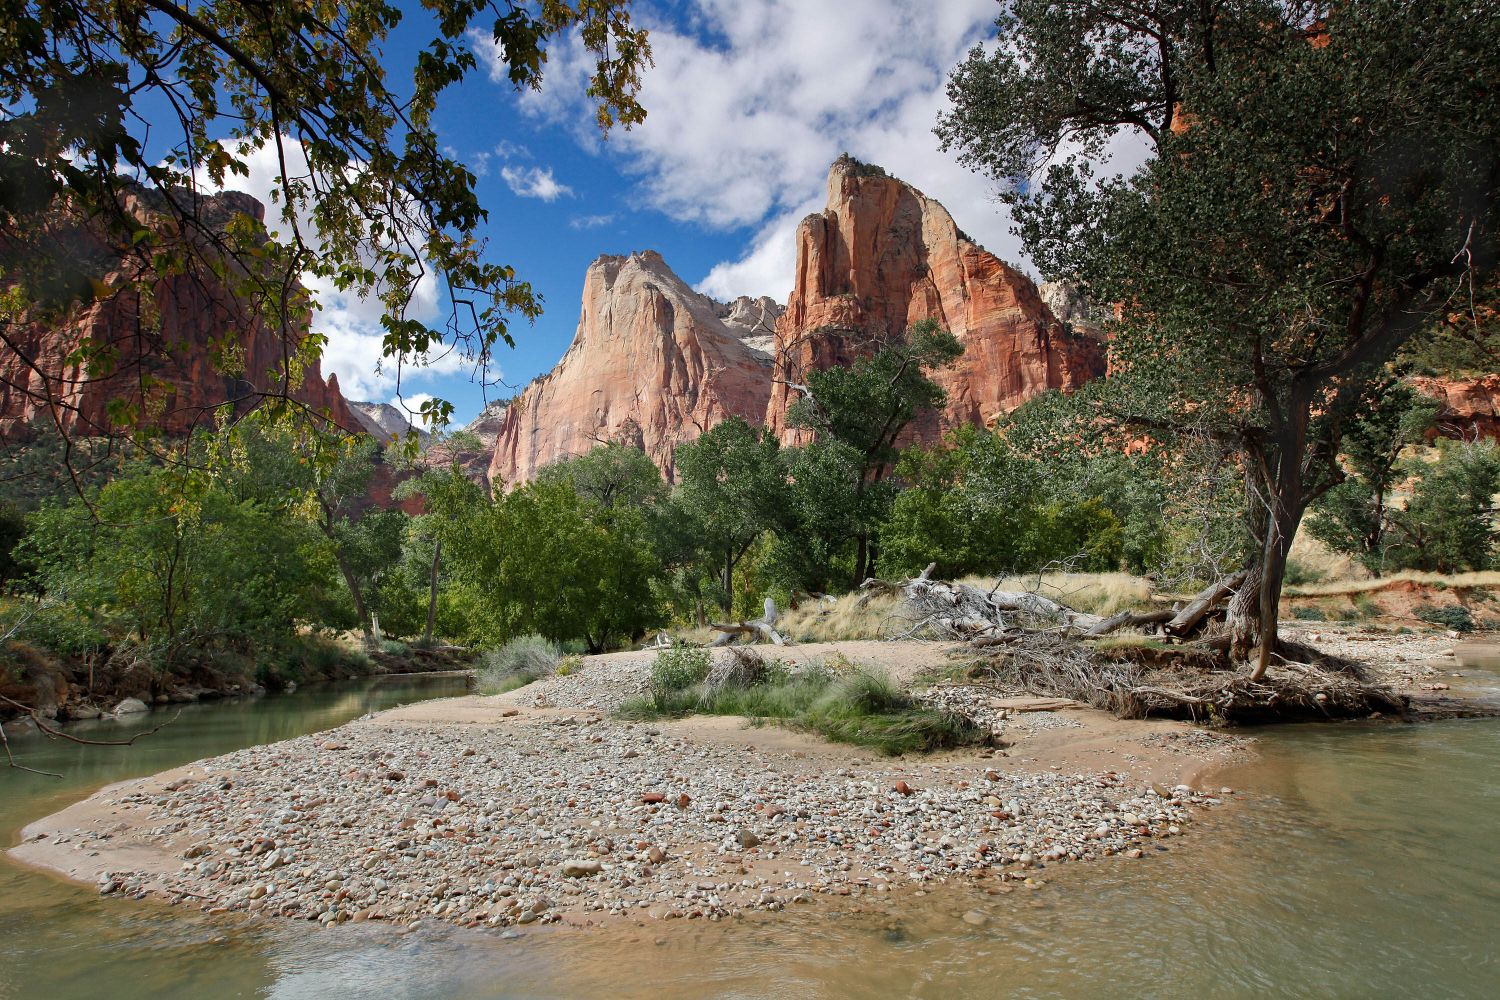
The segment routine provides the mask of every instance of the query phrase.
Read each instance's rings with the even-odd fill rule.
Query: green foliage
[[[1377,575],[1386,569],[1387,532],[1394,512],[1390,508],[1390,495],[1401,477],[1400,459],[1404,450],[1422,441],[1438,410],[1438,404],[1399,382],[1389,382],[1375,397],[1376,403],[1353,419],[1343,438],[1344,457],[1349,469],[1348,478],[1331,488],[1315,505],[1308,523],[1308,532],[1335,550],[1357,558],[1365,568]]]
[[[560,646],[555,642],[535,634],[519,636],[510,640],[497,649],[486,651],[479,660],[479,688],[485,694],[500,694],[526,685],[557,671],[562,654]]]
[[[1293,609],[1293,617],[1298,620],[1305,621],[1327,621],[1326,614],[1321,608],[1313,606],[1298,606]]]
[[[580,0],[518,5],[441,0],[406,6],[381,0],[247,5],[236,0],[142,4],[79,0],[21,0],[7,5],[0,59],[0,217],[9,236],[5,282],[27,303],[55,316],[78,302],[129,291],[149,300],[153,282],[182,274],[205,287],[227,285],[268,328],[295,330],[309,297],[290,276],[309,274],[348,295],[377,297],[383,305],[383,351],[396,371],[445,341],[486,368],[495,343],[510,342],[508,320],[536,316],[540,300],[512,267],[485,260],[475,174],[446,152],[432,121],[440,99],[479,67],[473,39],[495,46],[512,86],[539,88],[549,48],[574,39],[592,63],[584,85],[601,129],[638,124],[646,114],[635,98],[651,47],[622,0]],[[210,219],[193,193],[208,185],[233,188],[259,152],[271,153],[276,238],[243,210]],[[323,337],[288,336],[265,408],[282,417],[301,412],[286,396],[321,350]],[[434,274],[454,295],[447,321],[430,327],[409,309],[423,278]],[[86,341],[71,360],[99,378],[119,361],[104,342]],[[146,431],[151,415],[124,396],[109,401],[111,422],[130,431]],[[171,350],[159,318],[143,311],[137,336],[150,356]],[[114,261],[58,221],[71,215],[102,231]],[[262,383],[227,346],[216,345],[221,374]],[[387,42],[398,31],[419,46],[411,63],[396,63]],[[429,425],[447,418],[451,405],[434,399],[420,407]]]
[[[1500,561],[1500,529],[1493,497],[1500,491],[1500,448],[1494,441],[1474,442],[1443,442],[1436,463],[1422,467],[1406,509],[1390,512],[1390,539],[1382,554],[1387,568],[1453,573],[1494,568]]]
[[[1428,606],[1418,609],[1417,616],[1420,620],[1452,631],[1465,632],[1473,631],[1476,626],[1472,613],[1462,605],[1448,605],[1446,606]]]
[[[779,521],[786,502],[787,485],[777,440],[762,428],[752,426],[739,417],[732,417],[677,450],[675,461],[679,485],[673,497],[680,551],[695,558],[697,570],[712,581],[706,589],[727,615],[733,611],[735,568],[761,537]],[[682,580],[685,589],[700,589],[699,580],[692,578]]]
[[[668,491],[667,485],[657,467],[640,449],[616,442],[596,446],[584,454],[548,465],[539,470],[535,481],[546,483],[566,483],[581,497],[604,509],[627,507],[642,509],[655,508],[665,501]]]
[[[255,500],[242,499],[182,471],[137,466],[86,499],[45,506],[34,515],[23,547],[41,588],[86,629],[70,641],[92,644],[129,639],[158,669],[170,669],[186,649],[221,646],[252,647],[259,639],[288,635],[310,597],[321,585],[312,554],[319,542],[307,526]]]
[[[760,670],[743,671],[739,680],[706,690],[701,681],[709,675],[706,654],[702,663],[672,667],[671,677],[658,685],[654,669],[651,696],[625,704],[620,713],[627,718],[652,718],[696,712],[773,720],[821,734],[827,739],[867,747],[889,755],[939,750],[985,742],[985,734],[969,719],[921,705],[882,673],[861,669],[837,671],[815,665],[793,672],[775,664]]]
[[[467,512],[460,523],[444,530],[455,586],[461,591],[474,637],[495,644],[532,632],[556,641],[582,639],[592,653],[604,650],[612,641],[638,634],[662,619],[651,592],[651,580],[660,572],[640,512],[629,508],[603,509],[582,498],[566,482],[535,482]]]
[[[1352,418],[1373,405],[1392,357],[1471,288],[1485,287],[1500,255],[1494,149],[1500,146],[1500,91],[1470,85],[1477,68],[1500,68],[1500,19],[1480,17],[1466,0],[1373,0],[1312,10],[1303,4],[1260,0],[1222,4],[1053,3],[1017,0],[997,20],[999,43],[975,48],[949,83],[953,106],[938,127],[945,144],[1000,183],[1030,255],[1045,274],[1075,277],[1093,300],[1121,304],[1111,331],[1111,376],[1097,392],[1098,415],[1107,425],[1157,435],[1190,431],[1237,457],[1245,478],[1243,518],[1273,599],[1254,616],[1256,629],[1273,630],[1283,563],[1307,505],[1337,482],[1343,433]],[[1095,169],[1122,127],[1145,137],[1153,153],[1129,177]],[[1255,636],[1236,621],[1235,648],[1246,649]]]
[[[792,507],[797,519],[780,534],[785,584],[794,589],[826,589],[837,573],[850,586],[857,586],[874,571],[877,561],[876,534],[889,513],[897,488],[885,479],[898,457],[897,440],[913,419],[942,405],[946,395],[930,374],[955,362],[962,354],[962,344],[933,320],[925,320],[851,365],[808,372],[802,397],[788,410],[790,424],[814,431],[815,439],[788,462],[793,486]]]
[[[657,711],[669,712],[687,690],[703,682],[708,676],[712,666],[711,656],[707,650],[674,642],[672,646],[658,652],[652,666],[648,688],[651,700]]]

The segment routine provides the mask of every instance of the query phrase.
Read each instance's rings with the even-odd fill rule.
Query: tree
[[[432,469],[399,485],[393,495],[398,499],[421,496],[425,512],[410,519],[408,544],[403,550],[403,561],[408,562],[419,556],[427,568],[427,603],[422,642],[430,645],[434,640],[437,623],[443,556],[444,537],[462,533],[466,520],[484,506],[484,494],[480,487],[464,475],[456,460],[446,469]]]
[[[161,676],[173,670],[186,650],[220,647],[251,649],[260,641],[289,636],[318,581],[308,559],[312,536],[305,523],[285,517],[275,509],[176,470],[134,466],[90,497],[46,505],[34,515],[23,549],[43,591],[65,606],[73,621],[90,623],[99,643],[137,651]]]
[[[287,411],[305,365],[320,354],[323,337],[302,335],[308,299],[299,277],[308,273],[350,294],[378,297],[385,305],[383,352],[397,370],[445,342],[486,371],[493,345],[510,341],[509,318],[536,316],[540,302],[512,267],[487,260],[477,230],[487,215],[474,194],[475,175],[445,151],[431,123],[439,98],[477,68],[471,34],[492,38],[514,87],[539,88],[549,46],[572,31],[597,59],[587,85],[602,130],[644,120],[636,95],[650,51],[645,32],[633,26],[624,0],[548,0],[535,4],[488,0],[424,0],[417,24],[407,24],[409,11],[385,0],[316,3],[249,3],[231,0],[9,0],[0,45],[0,235],[0,342],[23,358],[7,389],[31,398],[61,431],[80,415],[62,388],[81,364],[85,380],[109,376],[120,362],[97,340],[84,341],[60,369],[24,346],[18,332],[34,322],[54,323],[100,299],[147,294],[163,277],[182,276],[205,286],[227,286],[246,311],[279,335],[284,349],[277,373],[239,371],[234,350],[221,351],[219,367],[251,384],[247,393]],[[274,156],[280,219],[276,240],[243,211],[210,219],[202,193],[248,175],[251,156]],[[447,323],[434,329],[409,314],[418,284],[435,273],[451,301]],[[390,74],[386,41],[398,27],[429,37],[406,75]],[[159,320],[142,311],[140,377],[170,345]],[[438,399],[422,404],[423,417],[446,419],[452,406]],[[123,405],[115,416],[138,426],[147,416]]]
[[[618,507],[653,508],[664,502],[669,491],[661,472],[642,450],[617,442],[610,442],[596,446],[584,454],[549,464],[538,471],[537,482],[566,482],[582,497],[606,509]]]
[[[928,373],[951,364],[962,355],[962,344],[933,320],[924,320],[875,352],[846,367],[835,367],[808,373],[806,386],[794,386],[802,395],[788,411],[791,425],[812,429],[818,437],[809,449],[842,448],[844,455],[813,458],[811,463],[827,473],[835,463],[847,466],[848,503],[843,504],[854,517],[839,530],[839,536],[853,538],[855,549],[852,586],[857,587],[874,572],[877,559],[874,538],[893,493],[880,485],[898,457],[897,441],[915,417],[943,405],[945,394]],[[822,501],[833,501],[826,488],[819,491]],[[823,476],[824,487],[832,484]]]
[[[1493,497],[1500,491],[1500,448],[1492,441],[1475,442],[1443,442],[1437,462],[1423,470],[1405,509],[1389,511],[1391,526],[1384,556],[1392,568],[1454,573],[1495,568],[1500,550],[1500,527]]]
[[[1464,0],[1412,4],[1389,0],[1334,5],[1258,0],[1212,3],[1053,3],[1019,0],[998,21],[1000,45],[973,51],[949,82],[955,106],[939,123],[939,134],[964,162],[1003,181],[1023,239],[1044,274],[1076,277],[1094,300],[1118,304],[1105,413],[1146,433],[1168,436],[1191,427],[1211,436],[1243,466],[1245,527],[1254,542],[1245,579],[1229,605],[1230,650],[1262,676],[1278,644],[1277,611],[1288,550],[1309,505],[1342,479],[1336,456],[1352,417],[1370,406],[1388,361],[1420,330],[1494,271],[1500,174],[1500,92],[1472,81],[1500,70],[1500,19]],[[1146,163],[1128,177],[1097,179],[1094,165],[1110,141],[1133,128],[1150,151]]]
[[[659,571],[638,513],[628,509],[605,511],[561,482],[532,482],[476,510],[464,526],[465,537],[451,548],[450,563],[461,587],[468,591],[471,619],[480,638],[492,644],[532,632],[561,642],[583,639],[590,652],[602,652],[617,638],[632,636],[659,622],[660,616],[651,596],[651,580]]]
[[[374,616],[378,611],[370,599],[381,578],[398,561],[404,515],[397,511],[365,510],[371,478],[380,459],[379,447],[372,439],[354,439],[341,446],[340,454],[329,463],[302,463],[312,482],[305,487],[312,503],[312,521],[330,545],[331,554],[348,590],[357,622],[367,645],[374,643]]]
[[[676,450],[676,466],[679,484],[673,500],[685,516],[693,543],[717,575],[721,608],[727,616],[733,613],[734,569],[763,533],[777,523],[786,498],[786,475],[781,463],[778,441],[763,428],[752,426],[739,417],[732,417]]]
[[[1341,445],[1349,477],[1329,490],[1315,505],[1308,526],[1309,533],[1338,551],[1354,556],[1370,571],[1378,575],[1385,569],[1386,533],[1391,521],[1390,495],[1404,474],[1398,471],[1402,454],[1408,447],[1420,443],[1439,412],[1439,404],[1399,382],[1392,382],[1376,395],[1376,406],[1352,420]]]

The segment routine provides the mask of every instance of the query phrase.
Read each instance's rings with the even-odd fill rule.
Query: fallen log
[[[1163,631],[1180,638],[1193,633],[1204,619],[1222,602],[1226,599],[1243,583],[1247,576],[1247,571],[1243,570],[1230,577],[1218,580],[1203,590],[1193,600],[1166,623]]]
[[[720,647],[730,645],[738,636],[753,635],[758,640],[780,646],[787,644],[787,640],[774,627],[779,615],[774,601],[767,596],[764,605],[764,612],[761,618],[746,621],[722,623],[710,623],[708,627],[722,634],[709,643],[709,647]]]
[[[1083,633],[1083,638],[1098,638],[1123,628],[1136,628],[1148,625],[1160,625],[1168,622],[1178,614],[1174,608],[1147,612],[1124,611],[1099,621]]]

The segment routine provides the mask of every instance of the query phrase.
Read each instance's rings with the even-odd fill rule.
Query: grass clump
[[[676,652],[676,648],[659,653],[649,694],[621,707],[622,717],[646,719],[695,713],[745,717],[758,722],[771,721],[817,733],[830,740],[866,747],[890,755],[984,743],[987,736],[971,719],[919,703],[881,672],[860,668],[836,670],[820,663],[794,671],[778,661],[767,664],[752,650],[732,650],[729,663],[715,668],[704,649]]]
[[[1067,573],[1057,572],[1006,577],[968,577],[961,581],[986,591],[993,589],[1004,591],[1030,591],[1059,602],[1075,611],[1107,617],[1126,610],[1143,610],[1151,605],[1152,587],[1150,580],[1119,572],[1083,573]]]
[[[525,635],[510,640],[497,649],[487,651],[480,657],[479,672],[479,689],[486,694],[504,693],[524,686],[557,670],[562,653],[557,644],[538,635]]]

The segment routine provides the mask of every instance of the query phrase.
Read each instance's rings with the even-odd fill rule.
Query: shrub
[[[1286,562],[1284,580],[1288,586],[1300,586],[1324,582],[1327,578],[1327,574],[1322,568],[1296,556],[1289,556]]]
[[[557,644],[537,635],[525,635],[510,640],[498,648],[485,652],[481,657],[479,671],[479,687],[487,693],[501,693],[521,687],[550,673],[557,667],[561,653]]]
[[[578,655],[568,655],[563,658],[556,668],[555,673],[559,676],[569,676],[579,671],[582,667],[582,657]]]
[[[756,720],[771,719],[818,733],[828,739],[867,747],[891,755],[983,743],[986,734],[967,717],[925,706],[900,689],[885,674],[858,668],[839,670],[821,662],[795,671],[778,662],[732,665],[716,673],[718,683],[707,683],[707,673],[699,670],[709,660],[704,650],[689,650],[702,656],[690,663],[669,657],[671,668],[659,681],[655,669],[651,696],[630,702],[620,710],[623,717],[642,719],[699,711],[706,714],[743,716]]]
[[[1295,619],[1303,621],[1326,621],[1326,616],[1322,609],[1315,607],[1300,606],[1293,609],[1292,614]]]
[[[1418,610],[1417,617],[1424,622],[1454,631],[1463,632],[1473,631],[1477,625],[1469,610],[1461,605],[1450,605],[1448,606],[1428,606]]]
[[[380,650],[384,655],[400,657],[410,655],[410,649],[408,645],[400,641],[387,639],[380,642]]]
[[[684,700],[682,696],[689,689],[707,679],[712,666],[711,656],[706,649],[675,643],[670,647],[660,650],[652,667],[649,688],[652,700],[659,712],[682,712]]]

